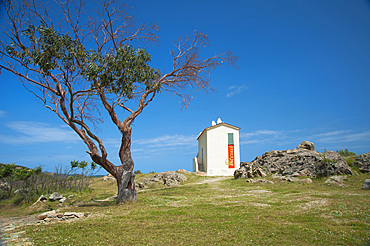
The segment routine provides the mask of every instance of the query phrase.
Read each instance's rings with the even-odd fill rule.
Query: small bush
[[[354,152],[350,152],[347,148],[344,150],[337,150],[336,152],[338,153],[343,157],[357,156],[356,155]]]

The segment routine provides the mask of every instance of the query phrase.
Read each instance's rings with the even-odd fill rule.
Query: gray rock
[[[103,181],[115,181],[116,180],[114,176],[109,173],[107,175],[103,177]]]
[[[149,181],[153,182],[157,182],[162,183],[167,186],[173,186],[177,185],[186,180],[187,180],[186,176],[180,173],[172,171],[167,171],[165,172],[159,173],[149,178]]]
[[[304,179],[300,179],[297,181],[305,184],[311,184],[313,182],[312,179],[308,178]]]
[[[56,192],[55,192],[49,196],[49,201],[53,201],[51,202],[56,201],[62,199],[63,197],[60,193]]]
[[[303,149],[315,151],[315,147],[313,143],[308,141],[306,141],[302,142],[299,146],[298,144],[297,149]]]
[[[328,178],[324,183],[331,184],[335,184],[343,187],[344,185],[344,180],[348,177],[344,176],[332,176]]]
[[[266,174],[278,174],[281,176],[287,176],[292,177],[305,176],[313,178],[319,176],[346,175],[352,175],[351,169],[348,165],[337,152],[329,151],[322,153],[316,152],[314,149],[314,144],[310,142],[306,141],[299,145],[296,149],[277,151],[275,150],[267,152],[261,156],[256,157],[252,162],[242,162],[239,169],[234,172],[234,178],[246,178],[261,177],[260,169]]]
[[[42,195],[38,198],[37,202],[40,202],[45,201],[48,199],[43,195]]]
[[[370,188],[370,179],[366,179],[363,183],[363,185],[361,189],[364,190],[369,190]]]
[[[139,188],[144,188],[145,186],[142,182],[138,182],[137,184]]]
[[[358,156],[354,162],[353,163],[354,166],[358,167],[361,172],[365,173],[370,172],[370,152],[363,154]]]
[[[64,197],[58,201],[61,203],[63,203],[68,199]]]

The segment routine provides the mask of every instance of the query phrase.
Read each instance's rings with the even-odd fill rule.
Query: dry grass
[[[93,191],[70,202],[69,206],[60,209],[67,211],[90,212],[92,215],[86,219],[70,223],[57,223],[17,229],[26,232],[22,235],[29,238],[34,245],[230,245],[369,245],[370,211],[370,192],[361,190],[363,180],[370,177],[369,173],[346,178],[344,187],[325,184],[325,178],[317,179],[311,184],[280,182],[274,180],[275,184],[259,183],[252,184],[241,180],[227,179],[216,177],[199,177],[188,174],[188,181],[181,186],[169,188],[158,185],[138,193],[139,202],[116,205],[114,201],[100,202],[95,201],[115,195],[115,182],[104,182],[96,179],[92,185]],[[144,177],[139,175],[138,180]]]

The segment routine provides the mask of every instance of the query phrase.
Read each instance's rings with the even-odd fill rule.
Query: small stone
[[[144,188],[145,187],[143,183],[139,182],[137,183],[139,188]]]
[[[42,195],[38,198],[37,202],[45,201],[48,199],[43,195]]]
[[[61,203],[63,203],[68,199],[64,197],[58,201]]]
[[[75,213],[75,216],[78,218],[82,218],[86,215],[83,213]]]
[[[64,216],[70,217],[68,216],[74,216],[75,212],[66,212],[65,211]]]
[[[56,201],[62,199],[63,197],[60,193],[56,192],[54,192],[54,193],[50,195],[49,200],[50,201]]]
[[[304,179],[299,179],[298,181],[305,184],[311,184],[313,182],[312,179],[308,178]]]
[[[45,218],[44,221],[49,222],[53,221],[53,218]]]
[[[361,189],[364,190],[369,190],[370,188],[370,179],[366,179],[363,183],[363,185]]]
[[[62,218],[64,215],[65,214],[59,213],[57,215],[58,218]]]
[[[66,198],[70,199],[74,197],[74,195],[70,195]]]
[[[40,220],[43,220],[48,216],[44,214],[41,214],[36,217]]]

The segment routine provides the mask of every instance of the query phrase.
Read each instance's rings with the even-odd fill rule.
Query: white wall
[[[218,125],[207,128],[204,130],[198,139],[198,148],[197,163],[202,164],[203,162],[204,170],[208,176],[231,176],[235,173],[233,172],[240,167],[240,158],[239,135],[239,128],[228,125],[228,124],[223,123]],[[225,161],[229,160],[228,159],[228,133],[234,133],[234,150],[235,168],[229,168]],[[194,164],[193,167],[193,171],[198,171],[198,166]],[[203,150],[203,157],[202,154],[202,148]]]
[[[206,171],[207,175],[212,176],[232,176],[235,170],[239,168],[240,164],[240,159],[239,136],[239,131],[229,127],[223,125],[207,130],[207,167]],[[235,168],[229,168],[225,162],[228,158],[228,133],[234,133],[234,148],[235,164]]]

